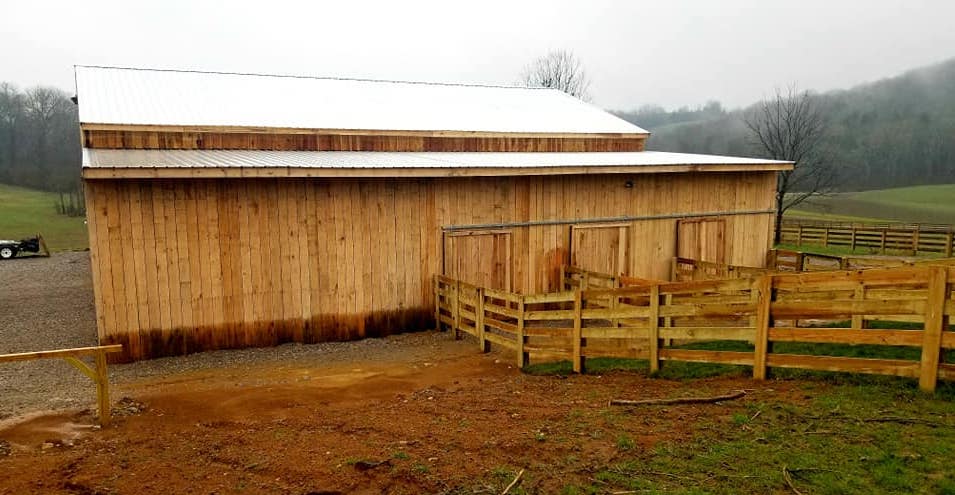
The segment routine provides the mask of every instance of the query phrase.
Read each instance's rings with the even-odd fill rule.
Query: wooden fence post
[[[484,323],[485,315],[485,301],[484,288],[480,287],[476,289],[477,297],[477,301],[475,307],[475,324],[480,348],[482,353],[487,353],[490,349],[485,336],[485,327]]]
[[[525,339],[525,335],[524,331],[525,327],[525,296],[520,294],[518,302],[517,337],[517,363],[520,370],[527,364],[527,355],[524,350]]]
[[[109,393],[109,380],[107,368],[106,351],[100,350],[94,357],[95,370],[97,378],[96,382],[98,403],[99,415],[101,426],[105,427],[111,422],[111,409]]]
[[[927,392],[934,392],[936,387],[941,350],[942,331],[946,325],[944,311],[948,293],[947,280],[947,268],[940,266],[930,266],[929,271],[928,296],[927,297],[919,380],[920,389]]]
[[[865,327],[864,316],[865,315],[853,313],[851,321],[851,326],[853,330],[861,330]],[[854,291],[853,299],[862,302],[865,298],[865,288],[864,284],[860,283]]]
[[[574,373],[582,373],[584,367],[582,353],[582,308],[583,304],[582,297],[582,291],[578,288],[574,294],[574,323],[572,339],[573,339],[573,346],[572,365]]]
[[[435,275],[433,281],[434,279],[434,294],[435,308],[436,332],[440,332],[442,328],[440,307],[440,283],[437,275]]]
[[[829,234],[830,230],[830,226],[826,225],[824,228],[823,233],[823,245],[824,247],[828,247]]]
[[[913,232],[912,245],[912,250],[913,256],[917,256],[919,251],[920,235],[920,231],[917,226]]]
[[[953,257],[953,244],[955,244],[955,233],[949,231],[946,236],[945,257]]]
[[[850,248],[850,252],[854,252],[856,248],[856,228],[854,224],[851,229]]]
[[[797,240],[796,245],[801,247],[802,243],[802,239],[803,227],[801,223],[798,227],[797,232]]]
[[[885,254],[886,250],[886,240],[887,234],[886,229],[882,229],[881,232],[880,248],[881,254]]]
[[[452,317],[453,322],[451,330],[451,333],[454,340],[458,340],[460,337],[459,333],[461,316],[460,311],[460,280],[456,280],[454,286],[453,295],[454,293],[454,298]]]
[[[758,291],[758,299],[756,309],[756,324],[753,375],[754,379],[763,380],[766,378],[767,369],[768,339],[771,320],[772,282],[772,275],[763,275],[754,281],[753,290]]]
[[[651,373],[659,371],[660,367],[659,350],[660,339],[659,330],[659,312],[660,288],[659,284],[655,284],[650,287],[649,326],[649,361]]]

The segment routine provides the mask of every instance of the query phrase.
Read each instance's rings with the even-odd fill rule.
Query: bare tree
[[[793,86],[785,92],[777,89],[774,97],[758,103],[745,117],[745,122],[759,151],[765,158],[795,162],[793,170],[780,172],[777,180],[776,203],[775,243],[780,241],[781,221],[786,210],[805,201],[814,196],[831,192],[836,183],[836,171],[827,160],[824,145],[826,134],[826,123],[816,98],[807,92],[800,92]]]
[[[586,101],[590,99],[589,92],[590,82],[580,60],[573,52],[566,50],[557,50],[537,59],[525,67],[521,75],[521,80],[526,86],[554,88]]]

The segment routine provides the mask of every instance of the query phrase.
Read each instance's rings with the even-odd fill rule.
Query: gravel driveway
[[[88,252],[55,253],[51,258],[24,258],[0,261],[0,354],[96,345],[95,313]],[[310,345],[288,344],[277,347],[210,352],[110,366],[113,402],[123,396],[123,383],[213,368],[246,368],[257,365],[293,365],[320,366],[354,362],[425,358],[474,352],[476,345],[465,341],[451,341],[448,335],[431,332],[420,332],[352,342],[335,342]],[[56,359],[0,364],[0,420],[32,411],[86,408],[95,406],[95,393],[92,383],[63,360]]]

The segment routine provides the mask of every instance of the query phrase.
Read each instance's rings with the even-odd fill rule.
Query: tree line
[[[955,59],[939,64],[911,71],[902,75],[849,89],[809,95],[824,121],[825,128],[819,145],[826,158],[827,173],[834,175],[834,189],[849,191],[941,183],[955,183]],[[619,116],[651,131],[647,149],[678,152],[766,156],[765,151],[747,125],[747,119],[760,111],[762,103],[731,111],[726,110],[718,103],[712,102],[694,109],[685,107],[671,112],[653,105],[627,112],[614,112]]]
[[[67,93],[59,89],[45,86],[38,86],[22,90],[10,83],[0,82],[0,183],[16,185],[38,189],[76,195],[79,189],[81,150],[77,109]],[[69,199],[64,197],[64,204],[69,205]]]

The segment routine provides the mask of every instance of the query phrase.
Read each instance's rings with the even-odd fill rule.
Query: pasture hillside
[[[834,194],[826,197],[815,198],[810,202],[799,205],[799,210],[815,214],[857,217],[919,223],[934,223],[955,224],[955,184],[942,184]],[[804,217],[807,215],[794,212],[790,216]]]
[[[55,251],[83,250],[88,248],[88,240],[84,217],[70,217],[58,214],[55,209],[58,194],[2,184],[0,184],[0,239],[10,239],[17,240],[41,233],[44,237],[50,250]]]

